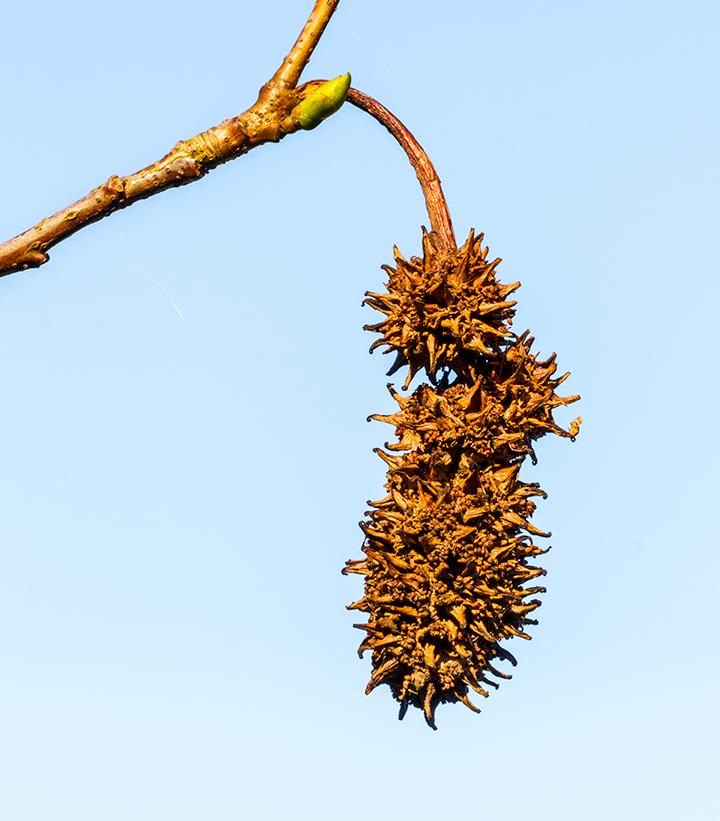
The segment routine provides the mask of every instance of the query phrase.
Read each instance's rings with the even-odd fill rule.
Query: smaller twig
[[[304,27],[291,50],[266,87],[278,86],[285,89],[294,88],[297,84],[304,68],[308,62],[340,0],[316,0],[315,5]]]
[[[385,127],[398,142],[406,153],[411,164],[415,171],[423,192],[430,221],[430,226],[441,246],[449,249],[457,247],[450,214],[438,174],[425,151],[412,134],[392,113],[375,99],[352,87],[347,93],[347,101],[371,115]]]

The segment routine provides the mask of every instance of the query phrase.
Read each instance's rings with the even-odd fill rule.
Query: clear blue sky
[[[52,251],[48,266],[0,280],[1,463],[0,570],[0,816],[11,821],[310,821],[463,818],[491,821],[712,820],[719,818],[716,611],[719,559],[716,517],[718,251],[718,5],[714,2],[432,2],[421,0],[344,0],[305,77],[330,77],[345,71],[403,118],[428,149],[443,179],[459,235],[484,230],[504,281],[522,280],[517,328],[531,327],[542,352],[557,351],[586,421],[577,443],[542,440],[539,466],[525,471],[551,492],[535,523],[554,532],[546,594],[532,642],[510,647],[520,660],[515,676],[474,715],[461,706],[439,708],[437,734],[413,711],[401,724],[386,687],[363,696],[370,663],[354,655],[361,637],[344,605],[360,596],[361,578],[339,575],[345,559],[359,556],[364,502],[380,493],[384,466],[371,452],[389,433],[365,417],[390,408],[383,357],[368,357],[362,292],[380,287],[393,243],[413,255],[425,216],[414,176],[386,132],[349,106],[318,129],[254,151],[192,186],[162,194],[81,232]],[[7,239],[116,173],[126,174],[154,160],[173,144],[247,107],[295,37],[311,0],[258,3],[39,2],[3,10],[0,234]]]

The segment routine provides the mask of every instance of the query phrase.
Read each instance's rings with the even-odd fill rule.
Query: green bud
[[[347,73],[324,83],[313,89],[303,101],[297,105],[293,111],[294,115],[298,118],[301,128],[305,130],[310,130],[314,128],[340,108],[345,100],[351,81],[351,74]]]

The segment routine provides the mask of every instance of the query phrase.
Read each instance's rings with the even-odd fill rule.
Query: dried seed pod
[[[578,396],[560,397],[555,391],[568,375],[556,377],[555,355],[543,361],[530,351],[533,341],[527,332],[517,338],[510,330],[514,303],[505,299],[519,285],[504,286],[495,279],[495,263],[486,263],[487,251],[473,232],[461,250],[438,252],[428,234],[424,234],[424,258],[407,261],[396,252],[396,268],[388,268],[388,293],[368,295],[368,304],[386,314],[386,320],[368,328],[383,334],[378,343],[397,353],[396,367],[408,365],[408,381],[423,368],[433,384],[422,384],[407,398],[388,386],[399,407],[395,413],[370,417],[394,425],[398,441],[376,451],[388,466],[385,498],[373,503],[363,523],[365,559],[349,561],[343,572],[365,575],[364,596],[349,607],[369,614],[360,651],[371,650],[373,672],[366,692],[387,683],[405,715],[408,705],[419,707],[432,727],[437,704],[459,701],[476,710],[468,696],[470,688],[487,697],[486,685],[498,686],[489,676],[510,678],[494,666],[495,660],[515,660],[499,642],[512,637],[529,638],[524,628],[537,622],[529,616],[539,606],[542,587],[526,585],[545,572],[530,561],[543,552],[532,539],[549,535],[530,524],[536,498],[545,495],[538,485],[521,482],[519,472],[526,455],[534,459],[533,443],[548,432],[574,438],[581,420],[577,418],[566,431],[553,420],[553,409],[577,401]]]
[[[520,282],[502,286],[495,278],[495,269],[501,260],[487,261],[488,248],[482,245],[483,235],[470,234],[465,244],[459,249],[436,248],[432,234],[423,232],[423,256],[406,259],[395,248],[395,268],[384,266],[389,278],[386,293],[367,292],[365,302],[387,318],[364,328],[382,334],[369,350],[385,346],[385,353],[396,352],[396,359],[388,375],[408,365],[406,387],[418,371],[424,368],[431,382],[435,383],[439,369],[450,369],[460,374],[465,372],[468,358],[478,353],[490,354],[500,349],[508,337],[515,301],[506,299],[519,287]]]

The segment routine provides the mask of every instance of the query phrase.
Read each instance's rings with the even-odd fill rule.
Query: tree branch
[[[264,143],[275,142],[300,129],[312,128],[341,105],[349,82],[308,83],[296,89],[296,84],[330,18],[338,6],[339,0],[316,0],[314,8],[297,41],[274,76],[263,88],[255,104],[242,114],[227,120],[190,139],[181,141],[163,158],[127,177],[113,176],[86,196],[10,240],[0,245],[0,276],[40,265],[48,261],[48,250],[80,229],[138,201],[170,188],[194,182],[212,169]]]

